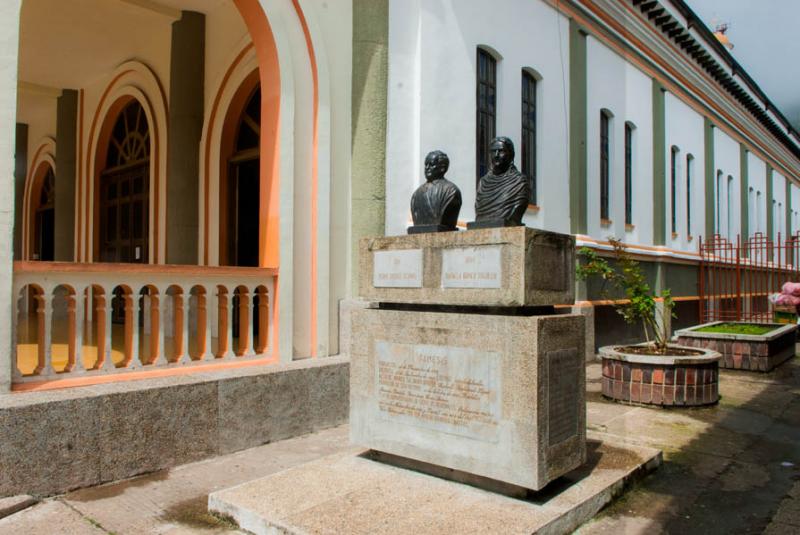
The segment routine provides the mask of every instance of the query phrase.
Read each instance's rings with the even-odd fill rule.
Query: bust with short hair
[[[513,143],[508,137],[495,137],[489,145],[490,169],[479,181],[475,207],[476,217],[474,222],[468,223],[467,229],[513,226],[521,226],[523,216],[528,206],[530,191],[530,185],[527,177],[516,168],[513,162],[515,153]]]
[[[444,152],[437,150],[429,153],[425,160],[425,174],[426,180],[413,194],[411,200],[411,212],[414,225],[408,228],[408,234],[430,232],[455,231],[459,212],[462,204],[461,193],[458,187],[444,177],[449,167],[449,158]]]

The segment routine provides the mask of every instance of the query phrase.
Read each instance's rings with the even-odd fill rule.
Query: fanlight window
[[[106,169],[109,169],[142,162],[148,160],[150,156],[150,137],[147,119],[143,108],[137,101],[133,101],[121,112],[114,126],[107,156]]]

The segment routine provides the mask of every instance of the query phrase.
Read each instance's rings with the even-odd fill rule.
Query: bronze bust
[[[408,228],[408,234],[428,232],[455,231],[459,212],[462,204],[461,193],[458,187],[444,177],[449,167],[449,158],[444,152],[436,150],[429,153],[425,160],[425,174],[426,180],[413,194],[411,200],[411,212],[414,225]]]
[[[489,147],[490,159],[490,171],[479,180],[475,206],[476,217],[474,222],[468,223],[467,229],[512,226],[522,226],[522,218],[528,206],[530,191],[530,185],[526,176],[517,170],[513,162],[515,153],[513,143],[508,137],[497,137],[492,140]]]

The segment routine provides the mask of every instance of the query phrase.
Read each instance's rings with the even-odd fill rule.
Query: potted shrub
[[[718,402],[718,367],[721,354],[711,349],[688,347],[670,343],[669,321],[673,316],[674,303],[668,289],[657,295],[649,286],[638,262],[630,255],[621,241],[611,238],[610,242],[616,263],[614,267],[592,250],[584,247],[580,251],[583,260],[577,268],[577,275],[580,280],[596,277],[602,278],[604,297],[609,298],[612,288],[621,291],[625,297],[615,302],[615,309],[629,324],[641,323],[645,342],[633,345],[614,345],[601,347],[599,351],[602,362],[602,394],[608,398],[628,403],[665,406],[694,406],[712,404]]]

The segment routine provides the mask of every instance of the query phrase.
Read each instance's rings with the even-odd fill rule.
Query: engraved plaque
[[[376,340],[375,390],[379,416],[386,420],[489,442],[498,441],[497,428],[500,417],[500,393],[499,354],[462,347],[394,343]]]
[[[380,287],[422,288],[422,249],[410,249],[407,250],[375,251],[373,258],[373,286]]]
[[[441,284],[443,288],[502,288],[501,245],[443,249],[442,254],[442,279]]]
[[[573,271],[569,255],[573,255],[574,246],[571,241],[560,235],[548,233],[540,233],[535,235],[532,244],[534,253],[529,249],[529,261],[536,265],[536,269],[531,271],[532,284],[536,289],[555,291],[566,291],[570,279],[566,273]]]
[[[579,419],[577,398],[580,381],[580,372],[582,367],[581,356],[576,348],[550,351],[545,354],[548,367],[548,418],[549,438],[548,443],[551,447],[578,434],[578,423]]]

